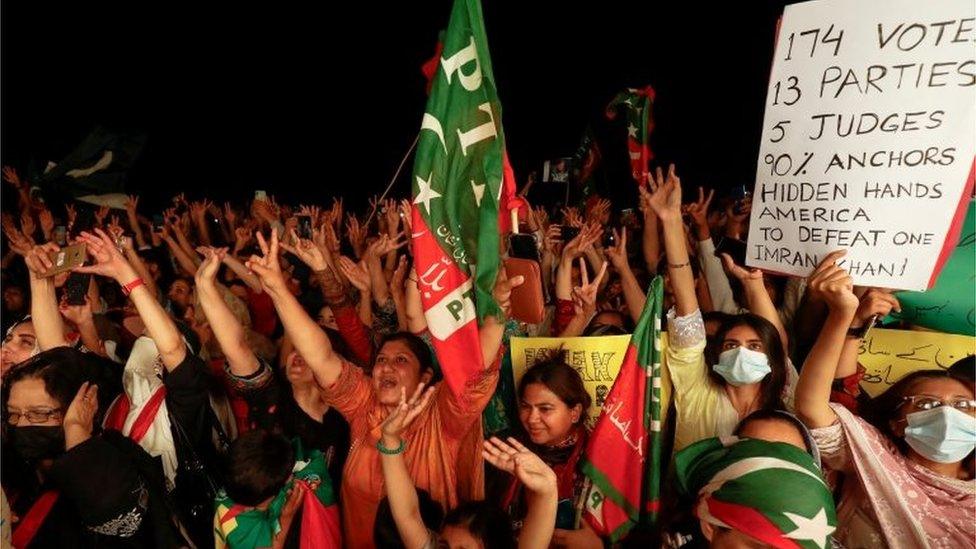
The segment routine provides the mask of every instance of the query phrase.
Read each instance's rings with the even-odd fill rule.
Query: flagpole
[[[398,178],[405,163],[418,144],[420,133],[419,131],[410,147],[401,160],[398,167],[391,180],[377,202],[373,207],[364,226],[369,226],[369,225],[379,206],[386,197],[395,182]]]

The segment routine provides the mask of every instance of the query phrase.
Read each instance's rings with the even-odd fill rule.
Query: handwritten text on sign
[[[861,386],[870,396],[875,397],[907,374],[917,370],[928,369],[947,369],[959,360],[976,353],[976,338],[967,336],[934,332],[909,331],[884,329],[873,329],[862,343],[859,352],[858,361],[866,370]]]
[[[976,148],[976,4],[970,0],[858,0],[820,0],[785,7],[770,79],[749,233],[747,265],[795,275],[808,275],[826,253],[843,247],[849,250],[842,264],[859,284],[902,289],[926,289],[964,189]]]

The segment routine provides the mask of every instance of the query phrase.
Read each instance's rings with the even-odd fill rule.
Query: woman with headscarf
[[[843,483],[838,511],[840,519],[838,539],[849,547],[976,547],[976,484],[973,458],[976,447],[976,394],[972,376],[935,367],[909,373],[861,409],[863,418],[830,401],[831,385],[859,304],[850,275],[836,264],[843,251],[828,255],[811,278],[808,286],[822,295],[830,311],[819,336],[803,366],[796,393],[797,413],[813,432],[826,469],[842,475]]]
[[[681,494],[694,500],[693,510],[699,521],[702,534],[712,547],[759,547],[823,549],[831,545],[831,536],[838,524],[831,492],[810,454],[792,443],[725,437],[702,440],[682,450],[675,457],[675,479]]]

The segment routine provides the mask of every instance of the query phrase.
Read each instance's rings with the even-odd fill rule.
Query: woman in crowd
[[[261,279],[264,290],[271,296],[287,334],[314,374],[328,404],[336,408],[349,421],[352,444],[343,475],[340,496],[343,506],[344,539],[348,547],[366,547],[372,544],[371,534],[377,507],[382,497],[382,474],[380,470],[377,427],[400,404],[401,390],[413,393],[418,384],[428,382],[433,375],[430,349],[418,338],[410,334],[398,333],[385,338],[373,361],[371,377],[336,353],[326,335],[288,290],[279,263],[278,234],[273,232],[269,243],[259,234],[258,241],[264,255],[252,257],[247,264]],[[498,365],[504,322],[489,316],[480,328],[483,370],[478,377],[468,382],[462,395],[455,396],[444,383],[436,385],[433,405],[426,408],[406,433],[412,444],[405,450],[405,460],[416,486],[429,491],[433,499],[451,510],[460,502],[458,493],[459,475],[472,475],[472,471],[458,471],[458,462],[465,459],[462,443],[472,429],[479,427],[481,413],[493,393],[498,377]],[[493,296],[507,311],[512,287],[522,284],[522,276],[508,280],[500,276]],[[299,243],[310,253],[322,253],[310,243]]]
[[[936,368],[913,372],[894,384],[862,410],[864,417],[857,417],[841,405],[830,403],[831,385],[842,354],[849,329],[859,307],[850,276],[835,262],[844,254],[835,252],[822,263],[809,281],[810,288],[822,294],[830,313],[803,367],[796,394],[796,412],[812,430],[826,468],[844,476],[838,513],[840,523],[836,537],[848,547],[973,547],[976,536],[976,483],[973,472],[973,452],[976,447],[976,406],[972,377]]]
[[[202,308],[226,359],[226,373],[233,388],[244,396],[249,405],[249,419],[252,426],[284,434],[288,438],[298,438],[306,450],[317,449],[323,453],[335,487],[339,486],[342,468],[349,448],[349,427],[337,410],[326,403],[309,367],[288,340],[282,347],[280,354],[285,379],[266,362],[257,357],[248,345],[244,329],[216,290],[215,279],[227,250],[208,248],[196,275],[196,286]]]
[[[32,320],[28,317],[16,322],[9,327],[5,335],[0,352],[0,377],[5,376],[10,369],[39,352],[36,337]]]
[[[672,164],[666,178],[659,172],[652,180],[654,190],[648,201],[663,226],[667,270],[676,305],[668,314],[669,327],[668,332],[667,363],[674,385],[675,405],[677,414],[674,447],[679,450],[696,441],[709,437],[730,435],[740,420],[756,410],[784,408],[784,396],[789,400],[792,392],[787,387],[789,365],[785,351],[785,331],[764,287],[761,272],[730,265],[731,261],[726,255],[726,263],[743,284],[753,313],[735,316],[720,326],[714,339],[715,344],[706,347],[706,335],[690,265],[681,208],[681,186]]]
[[[520,442],[533,451],[555,472],[557,479],[558,511],[554,541],[575,547],[602,546],[602,542],[584,522],[577,523],[588,487],[580,468],[588,437],[586,420],[591,398],[577,370],[565,362],[565,353],[559,353],[549,359],[536,363],[526,371],[519,383],[516,397],[521,428]],[[491,492],[489,499],[496,502],[508,512],[516,526],[524,521],[528,508],[524,484],[516,477],[506,475],[497,482],[490,482]]]
[[[6,439],[5,450],[12,447],[13,452],[6,452],[4,461],[23,460],[24,474],[6,476],[4,489],[10,493],[13,513],[21,519],[13,528],[14,547],[178,547],[184,543],[170,522],[163,477],[159,466],[138,445],[114,431],[97,432],[98,387],[84,380],[81,352],[67,347],[60,347],[39,354],[21,365],[7,376],[3,395]]]
[[[681,493],[693,501],[692,509],[699,522],[700,530],[710,547],[725,548],[730,547],[745,548],[758,547],[823,549],[831,546],[831,537],[838,523],[831,492],[811,454],[791,443],[729,437],[700,440],[675,455],[675,479]]]
[[[391,510],[404,546],[408,549],[480,547],[487,549],[515,548],[516,544],[508,515],[487,502],[472,502],[459,506],[447,514],[442,525],[425,525],[422,519],[416,491],[403,455],[407,442],[405,431],[430,404],[434,396],[433,388],[424,391],[424,384],[420,382],[408,401],[405,388],[401,388],[400,402],[384,421],[381,427],[382,435],[378,444],[381,454],[382,470]],[[517,546],[522,549],[548,547],[553,537],[553,525],[556,519],[557,476],[540,458],[512,437],[507,444],[494,437],[484,443],[483,457],[498,468],[516,476],[520,484],[525,487],[527,505]]]

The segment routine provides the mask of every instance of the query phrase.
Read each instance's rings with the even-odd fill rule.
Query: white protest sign
[[[787,274],[807,276],[827,252],[842,248],[849,250],[841,265],[848,270],[857,284],[922,291],[931,285],[955,216],[965,216],[976,142],[976,2],[968,0],[820,0],[786,6],[781,22],[769,85],[748,240],[747,265]]]

